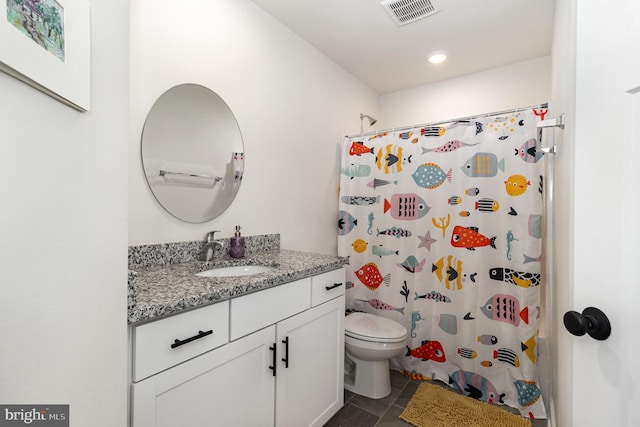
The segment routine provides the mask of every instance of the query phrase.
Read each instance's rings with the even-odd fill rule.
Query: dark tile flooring
[[[380,399],[373,399],[361,396],[345,390],[345,404],[323,427],[406,427],[412,425],[398,418],[417,389],[419,382],[410,380],[399,372],[391,370],[391,381],[392,391],[387,397]]]
[[[420,382],[409,379],[396,370],[390,370],[392,391],[387,397],[380,399],[373,399],[361,396],[345,390],[344,405],[323,427],[406,427],[412,425],[398,418],[401,414],[417,389]],[[543,427],[547,425],[547,420],[538,419],[532,421],[532,427]],[[507,410],[512,409],[505,406],[500,406]],[[510,410],[515,413],[515,410]]]

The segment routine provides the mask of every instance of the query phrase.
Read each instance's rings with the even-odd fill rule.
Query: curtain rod
[[[488,113],[447,120],[415,125],[409,126],[398,127],[375,131],[368,132],[363,134],[347,135],[346,138],[351,138],[362,137],[379,134],[387,132],[402,131],[419,127],[423,127],[434,126],[449,123],[459,122],[488,117],[532,109],[544,108],[548,108],[548,102],[540,104],[495,112]]]

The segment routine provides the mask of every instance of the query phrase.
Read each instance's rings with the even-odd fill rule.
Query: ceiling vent
[[[440,9],[436,9],[430,0],[382,0],[381,4],[395,23],[401,26],[432,15],[440,11]]]

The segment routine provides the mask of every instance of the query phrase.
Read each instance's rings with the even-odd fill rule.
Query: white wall
[[[131,4],[131,83],[129,245],[202,239],[208,230],[221,230],[220,237],[231,237],[235,224],[241,224],[245,235],[280,233],[282,248],[336,254],[336,223],[338,180],[337,145],[345,134],[360,132],[360,112],[377,115],[377,95],[248,0],[189,0],[180,3],[180,9],[191,10],[196,13],[177,13],[175,2],[166,0],[138,0]],[[168,88],[184,82],[198,83],[210,88],[223,98],[234,112],[244,138],[246,163],[242,186],[231,207],[217,219],[203,224],[190,224],[176,220],[159,206],[148,189],[140,165],[140,137],[145,117],[155,100]]]
[[[382,95],[380,99],[380,118],[377,128],[384,129],[445,120],[539,104],[550,100],[551,77],[550,73],[551,61],[549,56],[531,60],[410,89]]]
[[[126,282],[127,274],[127,188],[128,58],[128,0],[90,0],[91,14],[91,112],[80,113],[0,72],[0,114],[2,126],[0,141],[0,193],[2,197],[0,231],[0,403],[5,404],[70,404],[72,426],[112,427],[126,425],[127,365]]]

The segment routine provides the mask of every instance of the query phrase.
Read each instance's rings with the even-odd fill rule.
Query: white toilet
[[[404,326],[390,319],[371,314],[356,312],[345,317],[345,371],[344,388],[352,392],[364,396],[376,399],[386,397],[391,391],[389,365],[389,359],[402,354],[406,347],[406,341],[408,333]]]

